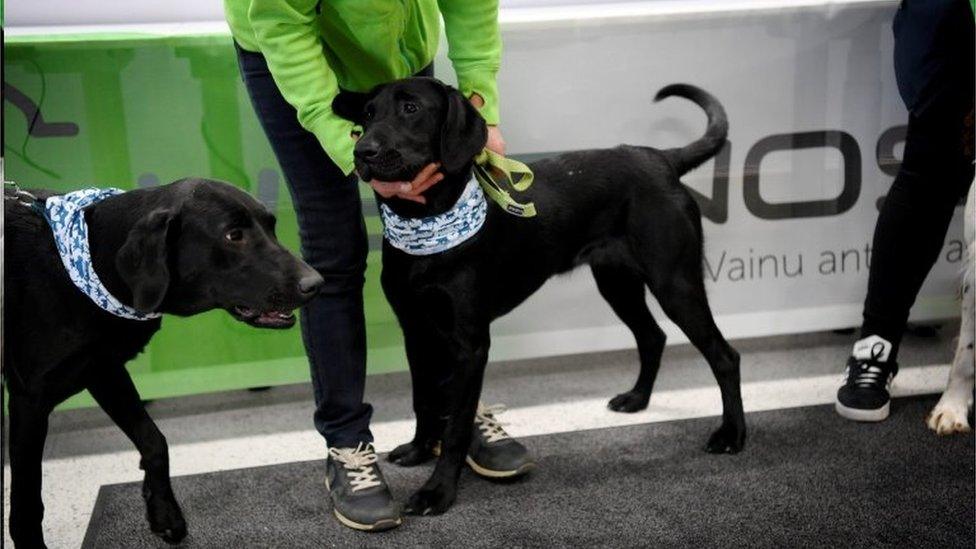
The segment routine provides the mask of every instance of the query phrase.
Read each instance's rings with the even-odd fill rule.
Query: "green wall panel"
[[[88,186],[114,186],[126,189],[168,182],[188,175],[224,179],[255,195],[278,215],[278,238],[291,250],[298,251],[296,218],[280,171],[252,110],[238,72],[232,43],[228,35],[163,36],[135,35],[75,35],[8,38],[5,50],[4,82],[26,96],[28,104],[4,101],[6,178],[24,186],[66,191]],[[216,311],[190,318],[167,317],[145,352],[128,365],[144,399],[308,381],[308,368],[298,328],[285,331],[262,331],[237,323],[225,311]],[[380,227],[372,197],[363,186],[364,207],[371,244],[365,294],[369,351],[369,373],[403,370],[406,366],[400,331],[378,285]],[[91,405],[90,397],[85,393],[66,402],[65,407]],[[31,112],[30,103],[39,108],[39,115]]]

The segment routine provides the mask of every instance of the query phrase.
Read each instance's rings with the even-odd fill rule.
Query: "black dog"
[[[707,110],[708,126],[705,137],[683,148],[664,150],[632,146],[575,152],[534,163],[535,184],[518,199],[535,202],[538,216],[518,219],[492,204],[480,233],[457,247],[431,256],[407,255],[384,241],[382,285],[402,327],[412,379],[417,426],[414,440],[393,450],[391,460],[408,466],[428,459],[437,440],[442,440],[441,454],[431,479],[408,500],[407,511],[423,514],[444,512],[455,500],[458,477],[467,452],[489,348],[489,324],[524,301],[550,277],[589,263],[602,296],[635,335],[642,366],[635,388],[609,402],[614,410],[632,412],[647,406],[666,338],[645,305],[645,287],[650,289],[666,312],[707,359],[720,386],[724,408],[722,426],[709,437],[706,451],[735,453],[743,447],[746,431],[740,392],[739,356],[718,331],[708,305],[702,276],[702,232],[699,208],[678,178],[717,153],[725,142],[728,127],[723,107],[707,93],[690,85],[671,85],[658,92],[657,99],[674,95],[689,98]],[[426,204],[376,198],[402,217],[425,217],[451,210],[472,174],[472,160],[486,144],[486,123],[459,92],[433,79],[413,78],[381,86],[366,94],[343,93],[333,102],[334,111],[364,127],[355,149],[357,171],[362,179],[409,180],[426,164],[439,160],[445,179],[425,193]]]
[[[140,352],[160,326],[160,319],[132,320],[107,313],[75,287],[63,265],[47,222],[34,208],[6,198],[4,202],[5,234],[4,374],[9,386],[11,485],[10,534],[18,548],[43,547],[41,485],[41,464],[50,411],[59,403],[85,388],[141,452],[140,467],[145,470],[143,493],[151,530],[172,544],[186,537],[186,524],[170,487],[167,442],[145,410],[124,364]],[[185,316],[217,308],[227,309],[238,319],[256,327],[287,328],[296,322],[292,311],[314,295],[323,281],[320,274],[279,245],[274,234],[275,218],[251,196],[229,184],[199,179],[186,179],[165,186],[126,192],[90,206],[84,213],[88,225],[91,256],[96,273],[110,293],[124,304],[143,312],[162,312]],[[36,194],[41,201],[53,195],[43,191]]]

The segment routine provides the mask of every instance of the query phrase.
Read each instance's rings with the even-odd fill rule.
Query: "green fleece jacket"
[[[300,124],[315,135],[330,158],[348,175],[353,169],[353,141],[349,135],[354,125],[332,113],[331,102],[341,89],[364,92],[379,84],[413,75],[431,63],[438,49],[440,32],[440,15],[444,19],[450,58],[457,75],[460,90],[467,96],[478,94],[485,102],[480,112],[489,124],[498,124],[498,97],[496,74],[500,65],[501,43],[498,25],[498,0],[224,0],[225,14],[234,38],[243,49],[262,53],[266,59],[272,76],[285,99],[296,108]]]

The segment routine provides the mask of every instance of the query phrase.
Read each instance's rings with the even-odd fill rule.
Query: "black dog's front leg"
[[[33,549],[46,547],[44,542],[42,526],[44,509],[41,494],[42,476],[41,472],[43,452],[47,432],[50,409],[23,395],[11,394],[9,403],[10,421],[10,435],[9,446],[11,469],[11,504],[9,524],[11,538],[18,549]]]
[[[481,390],[488,352],[487,328],[484,336],[472,342],[456,342],[457,358],[447,394],[450,398],[449,415],[443,437],[440,456],[431,477],[418,492],[411,496],[406,506],[407,513],[426,515],[444,513],[456,499],[458,479],[471,441],[474,419]]]
[[[429,335],[433,333],[433,326],[419,322],[410,322],[403,319],[401,323],[404,331],[405,347],[409,365],[412,385],[413,406],[416,418],[416,429],[414,439],[395,448],[387,457],[390,461],[402,466],[414,466],[425,462],[434,457],[434,448],[444,433],[446,409],[444,398],[444,380],[450,376],[444,372],[447,360],[444,356],[443,347],[439,353],[434,338]]]
[[[146,411],[128,373],[122,365],[112,365],[100,371],[97,379],[89,384],[88,389],[97,402],[135,445],[141,456],[140,466],[145,472],[143,488],[147,517],[152,532],[168,543],[176,544],[186,536],[187,528],[183,515],[171,489],[168,459],[168,448],[166,440]]]

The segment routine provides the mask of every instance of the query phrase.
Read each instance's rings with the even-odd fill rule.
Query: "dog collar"
[[[107,198],[125,192],[116,188],[98,189],[94,187],[48,198],[44,204],[43,213],[53,232],[55,243],[63,264],[76,287],[102,309],[116,316],[133,320],[149,320],[158,318],[162,315],[158,313],[143,313],[122,303],[109,292],[97,275],[93,267],[88,240],[88,229],[84,215],[84,209]]]
[[[380,212],[384,227],[384,238],[394,247],[410,255],[423,256],[437,254],[455,247],[473,237],[482,227],[487,216],[487,202],[483,191],[476,179],[472,178],[467,184],[458,200],[451,209],[444,213],[423,218],[407,218],[397,215],[386,204],[380,204]]]

